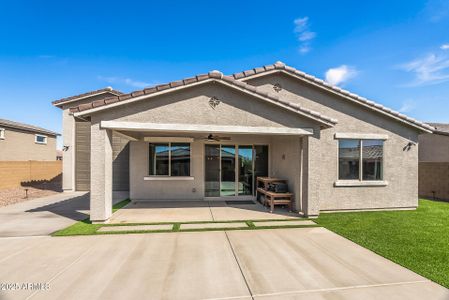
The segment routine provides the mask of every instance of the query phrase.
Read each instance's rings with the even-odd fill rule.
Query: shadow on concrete
[[[47,205],[35,208],[25,211],[30,213],[47,211],[58,215],[78,221],[83,220],[89,217],[88,213],[89,209],[89,193],[79,196],[75,196],[71,198]]]

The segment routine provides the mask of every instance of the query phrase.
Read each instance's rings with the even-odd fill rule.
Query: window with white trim
[[[4,128],[0,128],[0,139],[5,139],[5,129]]]
[[[339,144],[338,159],[339,157],[338,174],[338,179],[341,180],[378,181],[383,181],[383,147],[384,141],[377,139],[340,139]]]
[[[191,158],[190,143],[149,143],[149,176],[190,176],[190,164]]]
[[[35,143],[40,144],[47,144],[47,137],[48,136],[37,134],[35,136]]]

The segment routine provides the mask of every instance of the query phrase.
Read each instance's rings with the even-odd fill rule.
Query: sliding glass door
[[[235,145],[221,145],[221,175],[220,192],[220,196],[235,196],[236,178],[235,162],[236,150]]]
[[[227,145],[205,144],[205,197],[212,197],[250,196],[255,195],[255,180],[257,176],[268,176],[268,145]]]
[[[244,145],[238,147],[238,195],[252,195],[253,193],[253,146],[251,145],[248,146]]]
[[[220,145],[205,145],[205,197],[220,197]]]

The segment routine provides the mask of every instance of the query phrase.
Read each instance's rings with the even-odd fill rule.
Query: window
[[[362,140],[362,180],[382,180],[382,176],[383,170],[382,172],[383,152],[383,140]]]
[[[47,144],[47,136],[43,135],[36,134],[35,137],[35,143],[42,144]]]
[[[352,180],[369,181],[376,180],[378,181],[383,180],[383,140],[353,139],[339,139],[339,180]]]
[[[0,128],[0,139],[5,139],[5,129],[4,128]]]
[[[190,143],[149,143],[149,175],[156,176],[190,176]]]

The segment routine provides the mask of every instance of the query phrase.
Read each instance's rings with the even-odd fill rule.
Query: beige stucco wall
[[[1,127],[5,129],[5,139],[0,139],[0,161],[25,161],[29,160],[48,161],[52,161],[56,160],[56,137],[47,135],[47,144],[39,144],[35,143],[35,136],[37,134],[13,128]]]
[[[108,109],[94,114],[92,118],[96,120],[107,120],[164,123],[197,124],[259,126],[290,127],[313,127],[316,123],[294,113],[254,97],[246,95],[241,92],[233,90],[219,83],[209,83],[204,85],[190,88],[131,104],[121,106],[117,109]],[[207,101],[212,97],[218,98],[221,102],[214,110]]]
[[[420,143],[419,151],[419,162],[449,162],[449,135],[431,134],[423,134],[419,136],[419,145]]]
[[[418,203],[418,146],[413,146],[407,151],[403,150],[409,141],[418,142],[418,131],[399,122],[344,99],[285,75],[272,75],[249,80],[248,83],[258,86],[273,94],[272,84],[279,83],[283,89],[279,92],[279,96],[298,103],[338,120],[338,124],[333,128],[322,130],[319,140],[319,156],[315,158],[313,162],[319,161],[320,166],[313,171],[309,170],[310,181],[317,184],[309,183],[308,187],[319,198],[319,210],[367,209],[377,208],[416,207]],[[388,186],[370,187],[335,187],[334,184],[337,179],[338,169],[338,141],[334,137],[335,133],[364,133],[385,134],[389,136],[384,145],[384,180],[388,182]]]

